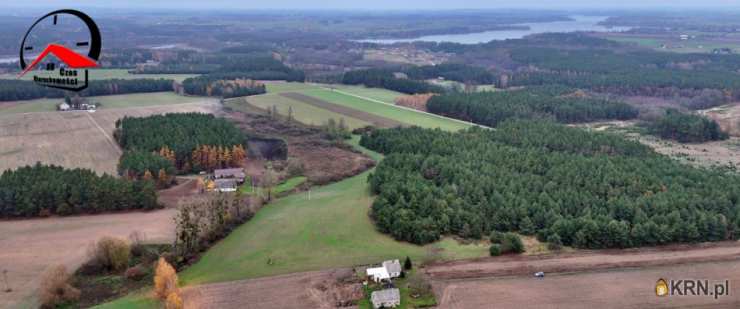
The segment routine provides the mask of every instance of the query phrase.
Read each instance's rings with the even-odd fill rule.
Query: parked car
[[[544,272],[538,272],[534,274],[535,277],[540,278],[544,278],[545,275]]]

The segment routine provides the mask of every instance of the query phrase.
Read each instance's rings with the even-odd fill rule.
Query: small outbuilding
[[[70,105],[66,103],[62,103],[58,105],[58,110],[62,111],[66,111],[70,110]]]
[[[372,292],[371,297],[371,301],[373,305],[373,308],[394,308],[400,305],[400,291],[396,287],[391,289],[386,289],[378,291]]]

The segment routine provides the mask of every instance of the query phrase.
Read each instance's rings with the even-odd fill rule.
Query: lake
[[[415,38],[405,39],[374,39],[358,40],[358,42],[364,42],[384,44],[388,44],[419,41],[442,42],[449,42],[465,44],[474,44],[483,43],[495,40],[518,39],[522,38],[528,35],[543,33],[593,32],[622,32],[632,29],[629,27],[606,27],[597,24],[605,20],[609,17],[607,16],[585,16],[578,15],[574,16],[570,16],[573,20],[567,21],[513,24],[519,26],[528,26],[529,30],[502,30],[463,34],[432,35]]]

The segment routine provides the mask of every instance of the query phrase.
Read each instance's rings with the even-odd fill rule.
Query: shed
[[[371,301],[374,308],[394,308],[400,304],[400,291],[396,288],[391,288],[393,289],[388,289],[372,292],[371,297]]]
[[[58,109],[61,111],[68,111],[70,109],[70,105],[66,103],[62,103],[58,105]]]

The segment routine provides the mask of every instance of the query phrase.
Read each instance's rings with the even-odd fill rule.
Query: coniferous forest
[[[193,113],[179,113],[175,114],[157,115],[140,118],[126,117],[117,121],[114,136],[125,152],[119,163],[119,174],[141,177],[150,168],[169,170],[173,167],[179,173],[195,172],[225,167],[234,166],[246,158],[246,153],[243,146],[247,140],[241,131],[229,121],[209,114]],[[153,153],[156,155],[147,155],[140,152]],[[149,170],[151,174],[158,170]]]
[[[88,214],[136,209],[147,210],[161,207],[157,202],[157,196],[153,182],[145,181],[139,181],[135,182],[117,178],[109,175],[98,176],[95,172],[85,169],[65,169],[58,166],[38,164],[24,167],[14,170],[7,170],[0,175],[0,217],[31,217],[38,216]]]
[[[682,143],[694,143],[728,139],[728,134],[722,131],[716,121],[703,116],[692,114],[686,114],[674,109],[668,109],[664,115],[653,122],[649,124],[649,129],[652,133],[665,139],[672,139]]]
[[[128,80],[120,79],[111,79],[109,80],[91,80],[87,89],[83,90],[79,94],[83,96],[96,96],[135,93],[157,92],[173,90],[173,80],[161,79],[132,79]],[[18,80],[3,80],[0,84],[0,101],[4,101],[27,100],[41,98],[63,98],[67,92],[59,89],[42,87],[32,81]]]
[[[544,121],[509,120],[500,124],[496,130],[472,129],[458,133],[452,133],[415,127],[378,130],[366,134],[360,142],[364,146],[387,155],[368,179],[372,191],[378,195],[372,206],[371,215],[380,230],[398,239],[420,244],[430,243],[445,235],[456,235],[467,238],[480,238],[492,231],[515,231],[527,235],[535,235],[541,240],[560,238],[563,244],[583,248],[621,248],[683,242],[714,241],[733,239],[740,236],[740,177],[720,171],[690,167],[655,153],[646,146],[606,133],[592,133]]]
[[[551,86],[532,87],[522,90],[492,92],[462,93],[455,92],[431,97],[426,106],[430,112],[489,126],[495,126],[500,122],[510,118],[534,118],[549,117],[563,123],[576,123],[607,119],[618,119],[623,120],[635,118],[638,114],[637,110],[625,103],[591,98],[574,95],[577,91],[571,87]]]

